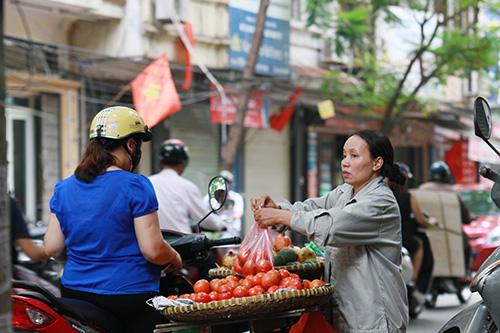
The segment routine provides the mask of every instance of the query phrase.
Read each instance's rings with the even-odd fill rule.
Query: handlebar
[[[223,245],[240,244],[241,242],[241,238],[239,237],[231,237],[229,238],[220,239],[214,240],[208,240],[208,247],[210,248]]]
[[[479,169],[479,171],[480,175],[486,178],[491,180],[496,183],[500,183],[500,175],[494,171],[490,168],[485,166],[481,166]]]

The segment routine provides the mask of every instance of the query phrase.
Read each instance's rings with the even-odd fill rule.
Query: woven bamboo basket
[[[206,303],[196,303],[192,305],[172,307],[166,308],[160,312],[169,320],[180,322],[185,322],[208,321],[230,319],[242,319],[275,312],[280,312],[303,308],[315,305],[321,305],[327,303],[335,288],[329,284],[324,286],[308,289],[279,292],[268,294],[217,301]]]
[[[297,263],[292,265],[284,266],[277,266],[273,268],[278,269],[287,269],[290,273],[294,273],[300,276],[301,279],[310,279],[308,280],[319,279],[323,275],[324,269],[324,265],[323,261],[318,261],[314,263]],[[210,269],[208,273],[210,278],[223,278],[230,275],[237,275],[233,270],[225,267],[219,267]]]

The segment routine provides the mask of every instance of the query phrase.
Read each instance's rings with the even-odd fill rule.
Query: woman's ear
[[[134,151],[137,143],[136,142],[133,138],[129,138],[127,141],[127,149],[132,152]]]
[[[377,172],[378,171],[383,167],[384,162],[383,158],[379,156],[374,161],[373,167],[373,171]]]

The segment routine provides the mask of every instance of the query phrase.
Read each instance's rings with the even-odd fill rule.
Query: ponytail
[[[82,159],[75,171],[76,178],[80,180],[88,183],[94,180],[99,175],[105,172],[107,168],[115,164],[116,162],[114,156],[110,153],[122,144],[123,140],[119,140],[99,138],[92,138],[89,143]]]
[[[383,177],[387,177],[389,181],[404,187],[407,177],[402,173],[400,168],[399,165],[395,164],[390,165],[384,163],[382,170],[382,173],[381,173]]]

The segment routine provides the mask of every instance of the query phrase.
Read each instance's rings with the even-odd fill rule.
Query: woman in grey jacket
[[[404,178],[394,160],[394,151],[389,139],[378,131],[364,130],[353,135],[345,142],[341,167],[344,183],[322,197],[310,199],[292,204],[285,202],[276,204],[267,194],[251,201],[256,222],[265,227],[280,224],[288,226],[293,230],[306,236],[325,249],[325,278],[336,286],[335,300],[338,305],[333,312],[334,325],[340,332],[372,333],[379,332],[405,332],[408,322],[408,316],[406,288],[400,271],[401,257],[401,217],[396,200],[383,178],[400,184]]]

